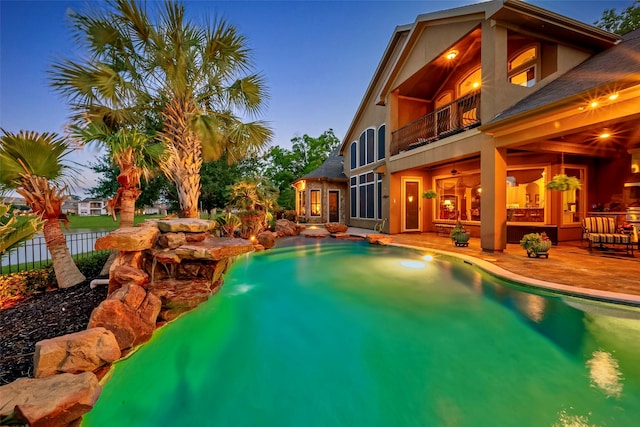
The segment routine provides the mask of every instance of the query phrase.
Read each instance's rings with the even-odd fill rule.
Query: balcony
[[[464,96],[449,104],[445,105],[430,113],[392,132],[390,151],[391,156],[396,155],[404,151],[411,150],[464,131],[480,125],[480,91],[478,90]]]

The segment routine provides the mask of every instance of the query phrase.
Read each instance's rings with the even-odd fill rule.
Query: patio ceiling
[[[640,129],[635,118],[623,121],[614,121],[604,122],[592,127],[577,132],[541,140],[517,147],[521,150],[539,152],[560,153],[582,155],[604,158],[614,158],[632,148],[640,148]]]
[[[461,68],[473,61],[480,62],[481,29],[478,27],[469,33],[435,58],[410,77],[398,87],[399,96],[430,100],[434,97],[438,90],[448,78],[452,71],[456,68]],[[452,50],[456,50],[458,54],[453,61],[447,59],[446,54]]]

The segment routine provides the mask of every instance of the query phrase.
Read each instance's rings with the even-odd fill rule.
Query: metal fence
[[[23,243],[7,252],[0,257],[0,274],[7,274],[25,270],[38,269],[50,262],[51,257],[46,245],[44,237],[39,234],[30,240]],[[71,254],[75,259],[86,257],[98,252],[103,252],[94,249],[96,239],[111,232],[109,231],[102,231],[100,232],[90,232],[65,234],[66,242]]]

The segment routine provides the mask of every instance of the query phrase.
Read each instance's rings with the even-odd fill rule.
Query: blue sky
[[[187,13],[197,19],[198,15],[222,16],[236,26],[247,37],[254,54],[256,69],[264,74],[271,94],[269,104],[262,119],[269,122],[275,133],[273,144],[289,148],[292,137],[305,134],[317,136],[331,127],[340,140],[344,135],[396,26],[414,22],[416,15],[470,4],[478,1],[424,1],[185,1]],[[64,101],[48,87],[46,72],[55,58],[73,56],[76,52],[65,16],[68,7],[82,12],[86,5],[95,6],[98,1],[24,1],[0,0],[0,127],[15,133],[21,129],[62,133],[68,114]],[[569,0],[557,1],[531,0],[533,4],[590,24],[600,18],[604,9],[615,8],[619,11],[630,5],[633,1],[593,0]],[[73,157],[84,166],[99,154],[96,149],[86,148]],[[90,173],[84,173],[84,181],[77,182],[80,188],[91,186],[94,181]]]

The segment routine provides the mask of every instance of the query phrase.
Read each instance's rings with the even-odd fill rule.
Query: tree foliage
[[[602,17],[597,21],[593,23],[595,25],[607,31],[621,35],[623,35],[627,33],[640,28],[640,0],[634,0],[632,4],[618,13],[617,13],[615,8],[607,9],[603,12]]]
[[[272,137],[272,131],[264,121],[245,121],[259,115],[265,106],[268,94],[263,76],[252,72],[253,60],[246,38],[232,25],[221,19],[200,23],[188,18],[183,4],[177,1],[149,2],[158,8],[154,13],[147,13],[147,3],[130,0],[112,0],[84,14],[72,12],[70,18],[75,38],[86,54],[79,60],[65,59],[54,63],[50,73],[52,86],[69,100],[73,113],[72,120],[83,123],[87,121],[116,130],[124,126],[150,128],[144,122],[151,117],[160,117],[161,129],[157,135],[166,146],[160,169],[176,184],[182,216],[197,217],[200,192],[200,170],[204,160],[216,160],[225,155],[231,162],[262,153]]]

